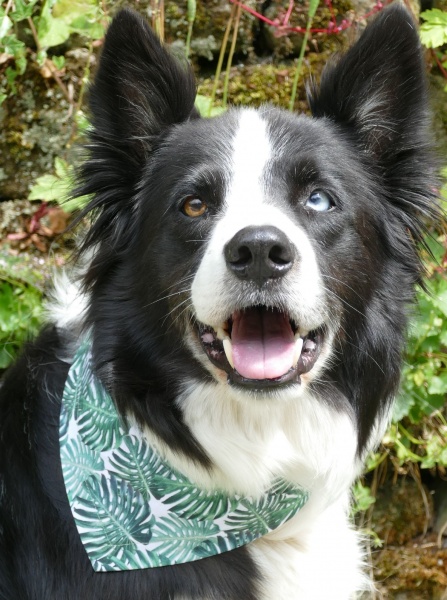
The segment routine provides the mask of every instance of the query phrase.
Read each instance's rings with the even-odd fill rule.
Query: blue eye
[[[318,212],[326,212],[333,208],[334,204],[330,196],[326,193],[322,191],[313,191],[305,203],[306,207]]]

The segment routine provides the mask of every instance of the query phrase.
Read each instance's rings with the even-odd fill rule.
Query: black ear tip
[[[129,8],[124,8],[119,10],[113,18],[106,34],[106,40],[108,38],[117,37],[124,40],[131,40],[138,36],[143,31],[145,36],[151,29],[143,17],[137,12]]]
[[[416,33],[416,21],[414,17],[404,4],[398,1],[399,2],[394,2],[381,11],[373,23],[393,29],[394,27],[399,28],[406,24],[409,27]]]
[[[112,23],[120,26],[133,25],[141,25],[144,21],[143,17],[139,13],[132,9],[127,7],[119,10],[113,18]]]

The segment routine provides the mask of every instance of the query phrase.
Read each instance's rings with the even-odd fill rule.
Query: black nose
[[[239,231],[225,246],[224,253],[228,268],[240,279],[251,280],[261,285],[268,279],[283,277],[293,265],[295,255],[293,246],[285,234],[274,226],[250,226]]]

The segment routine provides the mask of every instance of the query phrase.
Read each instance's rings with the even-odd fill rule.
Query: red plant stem
[[[243,10],[258,19],[279,30],[284,33],[306,33],[306,28],[300,27],[295,27],[287,25],[288,20],[291,12],[290,5],[288,10],[282,23],[277,20],[273,21],[238,0],[228,0],[233,4],[240,6]],[[311,28],[309,33],[315,33],[336,34],[349,28],[354,25],[355,21],[350,21],[344,20],[340,25],[336,25],[335,17],[330,0],[329,0],[328,5],[331,11],[331,27],[323,28]],[[365,20],[374,14],[382,10],[385,5],[389,4],[392,0],[386,0],[384,3],[378,0],[374,8],[365,14],[357,18],[357,20]]]

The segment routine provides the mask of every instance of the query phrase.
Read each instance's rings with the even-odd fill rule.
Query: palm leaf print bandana
[[[92,370],[91,344],[85,339],[76,354],[65,384],[60,417],[60,455],[67,496],[80,538],[95,571],[119,571],[173,565],[193,561],[212,556],[243,546],[275,529],[293,517],[308,501],[308,493],[303,489],[280,479],[258,499],[200,489],[184,475],[170,466],[147,442],[138,427],[127,425],[120,417],[109,394]]]

